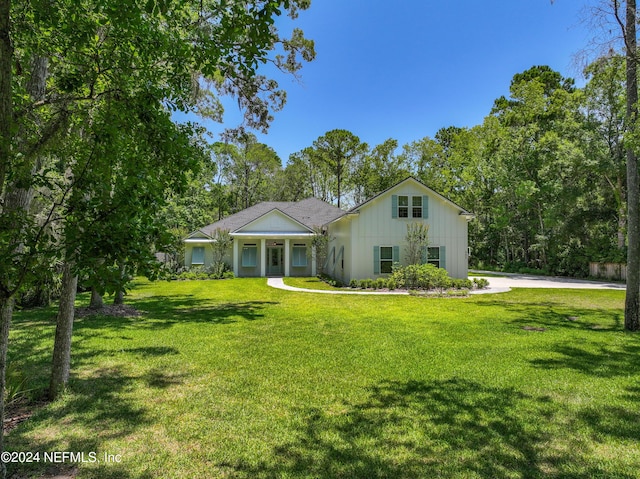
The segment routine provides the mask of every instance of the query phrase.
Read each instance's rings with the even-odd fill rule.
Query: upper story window
[[[428,216],[428,196],[392,195],[392,218],[422,218],[426,219]]]
[[[408,218],[409,216],[409,197],[407,196],[398,196],[398,217],[401,218]]]
[[[422,196],[413,196],[412,199],[412,217],[415,218],[421,218],[423,217],[422,212]]]

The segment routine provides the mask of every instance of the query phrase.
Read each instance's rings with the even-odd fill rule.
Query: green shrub
[[[437,267],[431,264],[421,264],[419,265],[410,265],[403,267],[396,267],[390,277],[398,287],[402,287],[410,290],[413,289],[419,290],[446,289],[452,287],[452,280],[448,275],[446,270]]]
[[[379,289],[383,289],[388,287],[387,284],[387,279],[382,277],[375,279],[375,284],[374,288]]]
[[[15,363],[10,363],[6,369],[6,381],[4,395],[5,405],[8,406],[27,399],[31,389],[27,388],[28,379],[23,370],[17,367]]]
[[[468,290],[466,289],[458,289],[460,290],[454,289],[456,290],[449,290],[446,295],[448,297],[464,297],[468,295]]]
[[[342,288],[344,285],[341,281],[334,278],[325,274],[320,274],[316,276],[322,281],[326,283],[331,286],[338,288]]]
[[[364,279],[360,281],[360,287],[363,289],[370,289],[372,286],[372,280],[370,279]]]
[[[391,276],[387,281],[387,287],[389,290],[393,290],[397,289],[397,285],[395,281]]]
[[[351,279],[349,285],[349,287],[354,288],[354,289],[359,287],[359,281],[356,279]]]
[[[482,278],[474,278],[473,280],[473,284],[476,289],[483,289],[488,287],[489,283],[488,279]]]
[[[216,263],[206,268],[200,265],[194,266],[179,274],[174,274],[170,276],[170,279],[179,280],[197,280],[220,279],[231,279],[236,277],[228,264],[221,262],[220,263]]]
[[[466,279],[452,279],[452,287],[457,290],[468,289],[468,290],[473,289],[473,284],[472,280]]]

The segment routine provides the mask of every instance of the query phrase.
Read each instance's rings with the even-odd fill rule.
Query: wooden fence
[[[615,280],[621,280],[626,281],[627,273],[627,268],[626,264],[616,263],[598,263],[592,262],[589,264],[590,272],[590,276],[599,278],[603,278]]]

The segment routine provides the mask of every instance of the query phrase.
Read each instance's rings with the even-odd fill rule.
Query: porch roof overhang
[[[230,236],[234,237],[243,238],[249,238],[282,239],[292,238],[296,239],[311,238],[316,234],[312,232],[238,232],[236,233],[230,233]]]
[[[213,239],[203,238],[187,238],[182,241],[185,243],[214,243],[217,241]]]

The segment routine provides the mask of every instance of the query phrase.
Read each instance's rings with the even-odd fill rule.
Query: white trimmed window
[[[393,248],[389,246],[380,246],[380,273],[383,274],[391,273],[393,264]]]
[[[245,244],[242,249],[242,253],[241,262],[242,267],[257,267],[257,244]]]
[[[438,267],[441,267],[440,256],[440,247],[428,247],[427,252],[427,262],[434,265]]]
[[[421,196],[399,195],[392,195],[391,200],[391,210],[392,218],[419,218],[426,219],[430,216],[428,214],[429,208],[429,197],[425,195]]]
[[[294,244],[292,251],[292,267],[307,267],[307,244]]]
[[[408,218],[409,216],[409,198],[408,196],[404,196],[400,195],[402,196],[398,196],[398,217],[401,218]]]
[[[373,272],[375,275],[392,273],[394,263],[399,261],[399,246],[373,246]]]
[[[422,218],[423,216],[423,200],[422,196],[413,196],[412,199],[412,218]]]
[[[192,253],[191,264],[194,265],[202,265],[204,264],[205,254],[204,247],[202,246],[194,246],[192,249]]]

